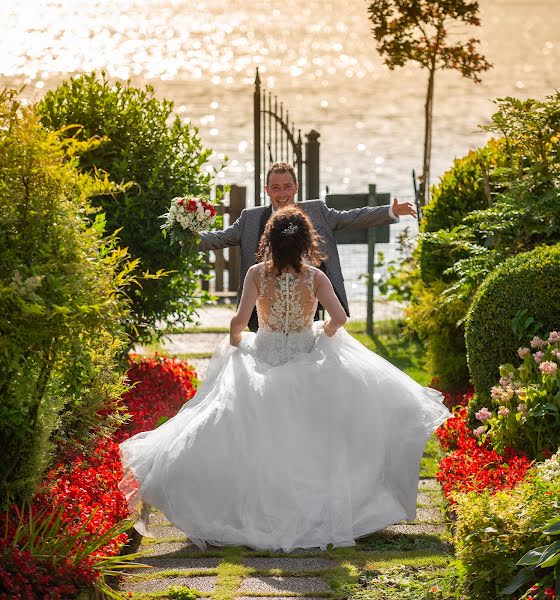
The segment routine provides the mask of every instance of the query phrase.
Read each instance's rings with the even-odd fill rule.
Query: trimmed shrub
[[[159,278],[143,278],[140,285],[130,291],[131,315],[127,328],[132,340],[146,342],[158,335],[157,322],[184,324],[208,295],[200,290],[201,272],[208,263],[197,250],[181,253],[162,236],[160,215],[168,211],[172,197],[211,192],[212,176],[206,166],[212,150],[203,148],[198,130],[173,113],[173,102],[155,99],[153,86],[140,89],[118,82],[110,82],[104,72],[100,77],[93,73],[75,77],[61,84],[57,89],[46,94],[39,104],[42,123],[49,129],[66,128],[65,135],[79,141],[98,135],[104,142],[81,153],[78,165],[86,172],[105,171],[113,182],[134,182],[122,192],[93,198],[93,202],[106,213],[108,232],[117,231],[123,247],[127,247],[132,257],[140,259],[142,272],[160,273]]]
[[[530,326],[537,324],[540,332],[557,331],[560,326],[560,245],[538,247],[531,251],[512,257],[499,266],[495,272],[488,277],[479,289],[470,308],[466,323],[466,340],[469,370],[476,394],[469,406],[469,416],[474,426],[474,413],[491,401],[491,389],[500,378],[500,365],[508,363],[515,363],[518,358],[517,353],[520,343],[519,330],[513,328],[521,313],[534,319]],[[529,333],[539,333],[534,330],[521,333],[523,341]]]
[[[33,108],[20,108],[14,92],[0,92],[0,315],[0,446],[2,453],[0,464],[0,504],[10,495],[15,502],[32,494],[57,442],[87,443],[95,436],[114,430],[123,420],[118,411],[116,400],[125,389],[118,361],[127,341],[120,324],[127,318],[127,302],[122,292],[130,285],[133,265],[126,263],[126,252],[117,247],[114,238],[104,238],[104,219],[88,204],[88,198],[100,193],[112,193],[116,187],[97,178],[79,173],[74,155],[76,148],[74,141],[62,142],[57,132],[47,132],[41,125]],[[101,423],[97,417],[99,409],[105,409],[109,417]],[[94,142],[81,143],[81,149],[93,148]]]

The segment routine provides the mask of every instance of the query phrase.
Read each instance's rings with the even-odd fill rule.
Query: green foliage
[[[479,73],[488,70],[491,66],[485,58],[475,50],[480,40],[474,39],[453,40],[450,33],[458,26],[480,26],[478,2],[467,2],[463,0],[422,0],[414,3],[409,0],[377,0],[369,5],[368,11],[373,27],[374,36],[378,44],[377,48],[389,68],[393,69],[398,66],[403,66],[407,61],[412,60],[429,69],[452,69],[460,71],[464,77],[479,81]]]
[[[544,533],[543,527],[556,517],[560,508],[557,494],[560,484],[560,472],[558,454],[531,470],[528,478],[511,490],[497,492],[494,496],[488,492],[459,495],[456,507],[457,516],[456,539],[457,554],[466,573],[466,590],[471,600],[484,600],[501,597],[502,591],[520,570],[516,563],[528,552],[538,546],[546,545],[552,541],[550,534]],[[530,580],[524,583],[523,588],[529,588]],[[544,572],[539,577],[546,577]]]
[[[379,277],[375,282],[375,284],[381,294],[391,300],[395,300],[401,302],[411,301],[413,285],[416,279],[416,260],[414,255],[416,246],[416,240],[411,234],[409,227],[405,227],[397,236],[396,260],[386,261],[383,253],[378,252],[375,267],[385,267],[387,275]]]
[[[0,322],[0,446],[2,450],[0,469],[0,503],[8,494],[16,498],[30,495],[43,469],[49,462],[53,439],[85,443],[94,435],[113,430],[122,420],[114,403],[124,388],[117,357],[127,340],[119,324],[127,318],[127,303],[123,294],[133,280],[134,261],[128,261],[126,252],[118,247],[114,237],[104,238],[104,219],[91,208],[87,198],[117,191],[108,181],[80,173],[77,167],[76,153],[95,147],[96,142],[61,141],[59,133],[44,131],[34,110],[21,108],[13,92],[3,91],[0,95],[0,311],[4,318]],[[108,413],[107,419],[100,423],[96,415],[101,408]]]
[[[430,243],[438,247],[437,252],[441,255],[449,254],[455,258],[455,264],[442,274],[452,283],[447,294],[450,298],[471,298],[486,276],[508,257],[534,248],[542,244],[553,244],[560,241],[560,91],[543,101],[529,100],[522,102],[511,97],[499,101],[499,109],[486,129],[503,137],[504,162],[497,165],[490,180],[492,203],[488,208],[472,211],[445,236],[430,238]]]
[[[512,327],[512,323],[518,316],[524,310],[543,326],[545,331],[556,331],[560,323],[560,245],[539,247],[532,251],[512,257],[502,264],[486,280],[480,288],[471,306],[466,323],[466,340],[470,375],[478,398],[469,404],[469,414],[472,425],[474,413],[490,401],[490,390],[499,378],[500,365],[516,362],[519,341]]]
[[[423,340],[426,347],[427,370],[436,379],[439,386],[450,391],[458,391],[466,388],[468,380],[468,371],[466,359],[466,351],[463,326],[461,322],[467,310],[466,303],[460,300],[451,303],[446,301],[443,294],[447,288],[446,284],[440,281],[436,281],[429,284],[417,283],[413,289],[413,301],[407,309],[407,323],[419,336]]]
[[[549,544],[536,547],[527,552],[515,565],[524,567],[516,575],[511,583],[502,592],[513,595],[519,588],[528,584],[535,584],[543,590],[547,587],[558,592],[560,580],[560,570],[557,565],[560,561],[560,539]],[[539,528],[543,537],[555,536],[560,535],[560,517],[555,517]],[[532,593],[532,598],[537,594]],[[523,597],[527,599],[528,595]]]
[[[118,231],[121,242],[134,258],[139,258],[142,269],[160,277],[143,277],[142,286],[131,291],[131,319],[127,327],[133,339],[145,342],[155,335],[162,335],[156,329],[156,323],[162,321],[169,324],[190,322],[192,313],[208,297],[198,285],[205,262],[202,254],[195,249],[181,253],[163,238],[158,217],[167,211],[174,196],[210,194],[212,176],[206,169],[211,150],[203,148],[197,130],[173,114],[173,102],[156,100],[151,85],[142,90],[123,84],[110,82],[104,72],[99,79],[94,73],[73,78],[45,96],[39,105],[44,125],[52,129],[67,127],[65,135],[80,141],[96,135],[104,142],[79,154],[79,165],[86,172],[104,170],[114,182],[134,182],[133,186],[119,193],[96,198],[94,203],[106,213],[108,231]]]
[[[450,232],[460,225],[465,217],[473,211],[487,208],[492,205],[491,190],[496,190],[500,185],[493,175],[496,168],[504,163],[505,157],[503,143],[497,140],[490,140],[484,147],[471,151],[464,157],[455,160],[452,168],[442,175],[440,182],[433,189],[430,203],[424,208],[420,229],[423,234],[420,238],[417,253],[420,276],[425,283],[441,279],[448,282],[451,278],[443,273],[452,266],[456,260],[465,256],[465,251],[460,247],[455,247],[451,253],[447,242]]]
[[[453,247],[452,252],[446,241],[452,236],[451,232],[470,211],[488,206],[491,201],[488,195],[488,186],[496,187],[492,172],[503,159],[503,150],[500,142],[492,139],[487,145],[455,161],[453,167],[442,176],[439,184],[433,188],[431,202],[426,206],[420,227],[421,231],[413,258],[415,269],[408,266],[403,274],[411,291],[411,304],[407,313],[409,325],[424,339],[428,349],[429,370],[444,388],[456,390],[463,389],[469,384],[463,321],[469,302],[463,298],[446,299],[446,291],[453,281],[445,272],[455,264],[456,259],[466,256],[466,251],[459,247]]]
[[[447,312],[456,312],[456,307],[464,305],[465,311],[452,326],[450,339],[454,339],[455,326],[461,328],[468,308],[482,282],[510,257],[530,250],[544,244],[551,245],[560,241],[560,92],[542,101],[529,100],[522,102],[512,98],[498,100],[499,108],[486,130],[500,136],[500,140],[456,163],[453,169],[442,178],[442,184],[434,189],[434,204],[427,207],[418,257],[420,279],[409,317],[411,325],[416,329],[417,313],[421,321],[430,315],[431,305],[422,303],[422,298],[431,302],[430,295],[423,293],[423,287],[431,288],[433,283],[443,282],[445,287],[438,284],[434,287],[443,297],[431,314],[434,334],[445,338],[445,327],[437,327],[438,319],[447,320]],[[459,362],[464,354],[464,347],[448,344],[445,353]],[[438,375],[439,364],[435,364],[434,374]],[[537,317],[529,308],[528,317]],[[515,318],[518,308],[510,318]]]

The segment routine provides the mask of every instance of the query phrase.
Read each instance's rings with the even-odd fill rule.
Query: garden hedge
[[[182,254],[163,237],[160,227],[163,222],[159,217],[167,211],[171,198],[188,194],[210,193],[213,183],[213,171],[208,163],[212,151],[204,147],[195,127],[175,113],[173,102],[156,98],[154,88],[148,85],[143,89],[132,87],[129,82],[110,81],[103,71],[100,76],[95,73],[76,76],[45,95],[38,105],[42,124],[50,130],[62,130],[65,137],[81,141],[97,135],[104,142],[78,155],[79,167],[86,172],[103,171],[114,183],[131,182],[135,184],[117,193],[97,196],[91,199],[94,205],[101,208],[105,214],[109,234],[117,231],[121,246],[127,248],[133,258],[140,260],[140,271],[154,274],[163,271],[167,273],[166,277],[140,279],[141,285],[130,290],[131,310],[127,331],[132,341],[145,343],[162,334],[161,321],[173,325],[187,322],[202,300],[208,300],[207,295],[200,291],[200,277],[208,261],[197,251]]]
[[[541,246],[531,251],[511,257],[484,281],[473,300],[466,322],[466,341],[469,371],[477,395],[468,407],[471,420],[475,412],[490,399],[490,390],[500,379],[499,368],[501,364],[518,362],[517,349],[521,346],[527,346],[533,334],[545,334],[560,328],[560,244],[550,246]],[[532,328],[527,330],[520,339],[513,330],[512,322],[524,310],[534,321]]]

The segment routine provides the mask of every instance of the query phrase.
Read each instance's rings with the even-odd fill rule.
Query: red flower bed
[[[441,460],[436,478],[440,482],[445,497],[450,504],[454,503],[453,495],[458,492],[481,491],[487,489],[493,492],[514,487],[525,475],[532,462],[523,453],[515,451],[509,447],[503,455],[492,450],[487,442],[481,445],[466,424],[467,410],[466,406],[459,406],[453,411],[454,415],[435,432],[443,448],[450,453]]]
[[[167,358],[156,354],[153,358],[144,358],[138,355],[130,355],[128,375],[132,388],[124,395],[123,399],[131,416],[130,423],[118,432],[115,437],[119,442],[139,432],[154,429],[162,418],[168,418],[174,416],[185,402],[194,396],[195,390],[192,379],[196,379],[196,372],[188,363],[175,359]]]
[[[128,376],[133,386],[122,399],[131,415],[130,423],[115,433],[113,440],[101,439],[89,455],[65,455],[63,460],[47,473],[40,492],[33,502],[33,512],[36,516],[45,506],[55,509],[64,505],[63,520],[66,531],[77,532],[93,513],[86,531],[99,536],[128,516],[126,501],[117,486],[123,476],[119,453],[118,443],[136,433],[155,428],[162,419],[172,417],[184,403],[195,395],[193,380],[197,378],[194,369],[185,362],[158,356],[148,359],[131,354]],[[79,567],[64,563],[54,566],[47,558],[35,557],[28,552],[14,551],[6,543],[14,529],[9,525],[0,541],[0,598],[32,598],[50,599],[74,598],[79,590],[90,585],[97,575],[92,566],[94,556],[110,556],[118,554],[127,539],[127,534],[120,535],[82,562]]]
[[[32,556],[30,552],[10,548],[4,539],[0,539],[0,555],[4,557],[0,567],[0,600],[31,599],[39,598],[43,600],[58,600],[75,598],[81,590],[91,585],[95,577],[94,571],[86,565],[82,568],[77,568],[66,560],[56,565],[51,561]]]
[[[127,505],[117,486],[122,477],[122,467],[119,456],[118,445],[110,440],[101,440],[89,456],[77,455],[69,467],[60,465],[48,472],[44,484],[48,491],[37,496],[39,506],[43,506],[47,503],[57,506],[66,505],[63,519],[77,531],[88,518],[94,513],[86,529],[93,534],[102,534],[120,521],[128,517]],[[126,533],[114,539],[97,554],[104,555],[116,555],[127,540]]]

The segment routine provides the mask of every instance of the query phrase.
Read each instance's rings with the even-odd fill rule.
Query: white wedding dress
[[[120,445],[125,475],[120,485],[140,532],[149,535],[141,503],[157,507],[197,545],[244,545],[259,549],[291,550],[301,548],[354,545],[354,539],[402,520],[415,519],[420,460],[429,435],[450,416],[438,391],[423,387],[381,357],[372,353],[341,328],[332,338],[325,335],[321,322],[312,323],[317,304],[314,289],[315,267],[304,266],[300,274],[268,275],[261,263],[257,307],[260,328],[257,333],[243,333],[240,347],[231,347],[227,337],[219,345],[210,361],[207,376],[194,398],[187,402],[177,415],[154,430],[137,434]]]

